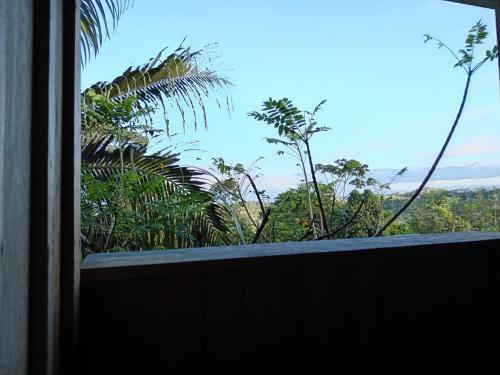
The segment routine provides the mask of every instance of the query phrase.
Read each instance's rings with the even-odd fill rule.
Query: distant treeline
[[[425,191],[402,216],[400,223],[405,226],[408,233],[426,233],[460,231],[499,231],[500,229],[498,217],[500,213],[500,189],[483,189],[473,190],[456,190],[452,191],[431,189]],[[404,194],[393,194],[384,200],[384,210],[395,213],[409,197],[410,193]]]
[[[388,228],[385,235],[398,235],[466,231],[500,231],[500,224],[498,218],[500,214],[500,189],[457,190],[453,191],[426,189],[402,216]],[[326,185],[320,184],[331,227],[338,227],[348,222],[359,207],[361,201],[365,203],[356,218],[335,235],[334,238],[372,237],[383,223],[407,201],[411,193],[402,194],[398,193],[387,195],[376,193],[370,190],[350,192],[346,197],[333,199]],[[307,231],[311,224],[308,219],[307,201],[304,186],[302,185],[279,194],[269,205],[271,212],[268,225],[263,232],[269,242],[296,241],[300,239],[313,239],[313,234]],[[252,223],[248,220],[245,211],[241,208],[236,210],[246,241],[251,241],[252,231]],[[246,205],[255,223],[261,219],[259,204],[250,200]],[[318,209],[314,204],[314,217],[318,218]],[[237,242],[236,233],[232,232],[233,241]]]

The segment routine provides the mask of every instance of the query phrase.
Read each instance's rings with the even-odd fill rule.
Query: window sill
[[[99,281],[164,276],[170,274],[207,272],[224,269],[237,269],[249,267],[266,265],[273,266],[296,262],[304,257],[330,255],[334,253],[353,252],[388,251],[392,252],[412,248],[433,249],[431,250],[456,248],[456,245],[467,244],[469,248],[476,243],[495,241],[500,241],[500,233],[472,232],[450,233],[382,237],[282,243],[247,245],[171,250],[157,250],[137,252],[127,252],[89,255],[83,262],[81,268],[82,282],[91,281]]]

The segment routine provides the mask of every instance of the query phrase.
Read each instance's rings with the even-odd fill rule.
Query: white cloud
[[[300,177],[292,175],[275,175],[272,174],[268,175],[264,175],[258,178],[256,182],[260,187],[267,189],[286,189],[294,187],[300,183]]]
[[[462,143],[448,148],[445,155],[447,157],[466,157],[490,155],[500,153],[500,139],[497,135],[491,134],[484,134],[484,135],[473,137]],[[417,159],[433,159],[437,156],[440,146],[432,151],[420,151],[413,154]]]
[[[500,153],[500,140],[497,136],[493,135],[483,135],[476,137],[472,138],[465,142],[459,145],[452,147],[447,151],[447,155],[453,157],[461,156],[482,155],[496,153]]]
[[[495,177],[475,179],[446,180],[437,180],[431,181],[425,186],[427,187],[443,189],[464,189],[466,188],[471,189],[485,187],[500,187],[500,176]],[[391,192],[407,192],[415,190],[419,186],[420,182],[416,181],[417,182],[397,183],[391,185]]]
[[[268,174],[261,176],[255,181],[257,186],[261,190],[265,190],[268,195],[274,198],[280,193],[292,188],[296,187],[300,182],[300,177],[295,175]]]

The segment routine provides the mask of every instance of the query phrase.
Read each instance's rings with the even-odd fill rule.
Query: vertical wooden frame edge
[[[31,166],[30,223],[30,283],[29,334],[29,374],[45,373],[47,366],[47,346],[45,342],[46,330],[48,291],[45,276],[47,268],[47,214],[47,203],[46,162],[48,158],[47,152],[48,110],[47,92],[49,71],[48,63],[49,49],[49,28],[50,8],[45,1],[38,1],[34,3],[33,26],[33,71],[32,90],[33,102],[31,107],[32,117]],[[34,125],[36,118],[38,126]]]
[[[0,278],[0,374],[24,375],[27,371],[28,359],[28,344],[29,314],[28,310],[29,274],[29,218],[30,202],[29,198],[30,172],[30,152],[32,61],[32,23],[33,5],[31,0],[1,0],[0,5],[0,163],[0,201]]]
[[[80,63],[79,36],[80,0],[66,0],[63,4],[63,95],[62,132],[62,167],[61,216],[62,229],[61,234],[61,360],[61,373],[68,374],[76,373],[77,358],[76,351],[80,272],[79,268],[81,260],[80,243],[80,92]]]
[[[33,34],[32,95],[33,99],[31,109],[32,120],[31,125],[31,172],[30,195],[30,258],[29,333],[28,374],[33,375],[52,375],[58,373],[60,353],[60,297],[61,243],[61,161],[62,141],[62,43],[63,33],[62,0],[35,0],[33,4]]]

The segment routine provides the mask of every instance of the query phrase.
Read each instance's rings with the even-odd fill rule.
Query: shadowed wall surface
[[[263,245],[90,256],[82,264],[80,360],[83,374],[125,373],[200,374],[236,373],[241,374],[270,373],[306,374],[420,374],[425,373],[494,374],[500,370],[497,355],[499,348],[499,235],[479,233],[411,236]]]

